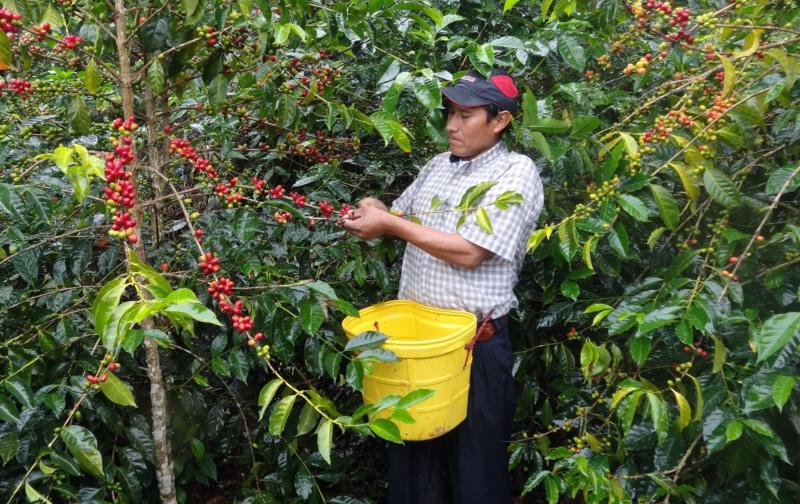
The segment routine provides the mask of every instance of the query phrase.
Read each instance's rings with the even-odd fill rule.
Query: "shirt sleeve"
[[[457,229],[457,233],[465,239],[483,248],[508,261],[513,261],[519,249],[527,239],[526,234],[532,232],[543,207],[544,199],[542,184],[535,165],[526,157],[527,162],[519,162],[512,166],[484,196],[480,203],[486,212],[491,230],[491,234],[477,223],[477,210],[468,214],[464,223]],[[525,200],[519,204],[509,205],[504,210],[492,204],[498,197],[508,191],[519,193]]]
[[[414,202],[424,182],[431,170],[434,160],[431,160],[421,169],[417,177],[391,205],[391,210],[395,211],[399,211],[404,214],[408,214],[412,213]]]

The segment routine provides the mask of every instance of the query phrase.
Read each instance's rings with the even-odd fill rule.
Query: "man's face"
[[[451,102],[448,114],[446,129],[448,134],[450,150],[452,154],[466,159],[470,159],[480,154],[493,146],[497,141],[500,133],[508,122],[508,112],[503,111],[494,118],[488,120],[488,112],[482,107],[461,107]]]

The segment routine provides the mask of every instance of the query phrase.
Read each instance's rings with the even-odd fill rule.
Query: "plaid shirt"
[[[449,151],[436,156],[423,167],[417,178],[392,204],[392,208],[418,217],[424,226],[446,232],[455,233],[493,253],[475,270],[457,266],[436,258],[409,243],[404,254],[398,299],[409,299],[432,306],[467,310],[481,318],[493,309],[492,317],[502,316],[519,304],[513,291],[524,258],[527,239],[534,230],[544,201],[542,184],[535,165],[529,157],[508,151],[504,143],[500,141],[486,152],[469,162],[451,163]],[[448,210],[458,205],[462,196],[468,188],[485,181],[497,181],[485,194],[480,205],[492,204],[497,197],[507,191],[514,191],[521,194],[525,201],[502,210],[493,205],[485,207],[493,230],[492,235],[477,225],[474,212],[470,213],[464,223],[456,230],[456,224],[461,212]]]

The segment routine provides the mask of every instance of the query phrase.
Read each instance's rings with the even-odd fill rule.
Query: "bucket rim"
[[[473,313],[463,310],[447,308],[441,308],[423,304],[416,301],[400,299],[387,301],[366,307],[360,310],[358,317],[352,316],[348,316],[341,322],[347,333],[347,326],[354,323],[359,319],[369,315],[369,313],[388,306],[401,305],[410,305],[417,309],[420,309],[428,312],[441,313],[459,316],[471,321],[471,325],[477,327],[477,317]],[[389,348],[394,347],[400,349],[410,349],[418,347],[421,345],[439,345],[450,341],[456,339],[456,334],[450,334],[441,337],[419,340],[398,340],[394,341],[391,337],[384,342],[384,346]],[[357,334],[348,337],[349,340]],[[470,325],[465,323],[466,326]]]

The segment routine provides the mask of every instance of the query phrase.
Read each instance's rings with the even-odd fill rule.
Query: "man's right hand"
[[[357,205],[358,209],[363,209],[367,207],[376,207],[384,211],[389,212],[388,207],[382,202],[378,199],[373,197],[367,197],[360,200]]]

